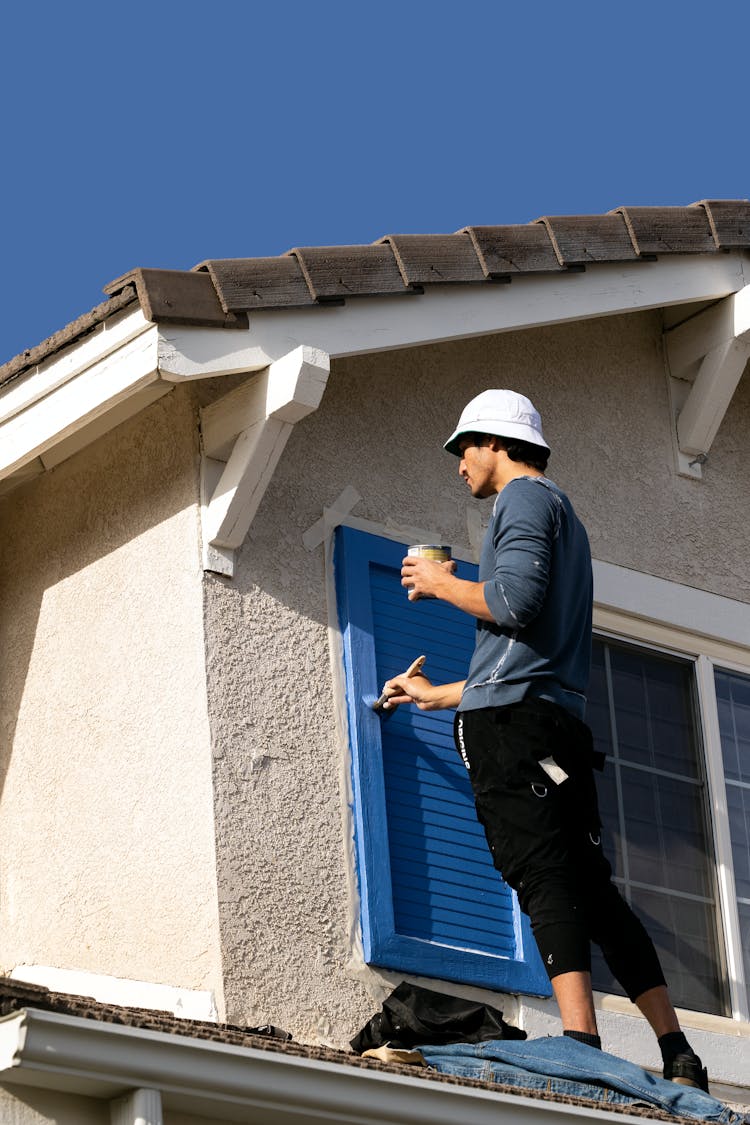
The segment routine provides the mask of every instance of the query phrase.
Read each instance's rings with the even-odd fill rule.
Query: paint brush
[[[388,693],[384,689],[381,695],[372,706],[375,711],[379,712],[390,709],[389,699],[391,695],[396,694],[395,692]],[[417,674],[422,668],[426,660],[426,655],[422,655],[415,659],[405,672],[405,677],[411,677]]]

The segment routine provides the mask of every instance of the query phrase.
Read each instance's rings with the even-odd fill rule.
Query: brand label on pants
[[[457,726],[457,739],[460,753],[464,764],[467,770],[471,769],[465,746],[463,732],[463,720],[462,716],[459,716]]]

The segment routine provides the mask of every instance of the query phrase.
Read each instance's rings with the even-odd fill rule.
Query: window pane
[[[609,755],[604,774],[597,778],[605,848],[621,890],[644,922],[659,952],[674,1002],[681,1007],[721,1014],[726,1010],[718,936],[713,857],[695,715],[693,672],[691,663],[596,639],[587,713],[598,747]],[[623,993],[596,950],[592,971],[595,988]]]
[[[741,903],[738,908],[739,912],[740,931],[742,938],[742,947],[744,966],[745,980],[750,982],[750,904],[745,904]]]
[[[694,777],[698,776],[697,758],[692,731],[691,682],[688,668],[684,664],[609,645],[619,756],[624,760]]]
[[[595,642],[592,651],[592,660],[586,712],[586,721],[592,730],[596,749],[608,755],[612,754],[612,742],[605,660],[605,650],[603,645]]]
[[[750,899],[750,790],[736,785],[727,784],[727,801],[736,891],[738,897]]]
[[[712,893],[712,878],[706,846],[705,823],[701,788],[695,784],[623,767],[621,772],[628,856],[628,876],[630,880],[710,898]]]
[[[596,775],[596,782],[602,826],[602,839],[603,847],[616,877],[625,878],[623,851],[623,825],[619,814],[618,801],[618,770],[612,762],[608,762],[603,772]]]
[[[632,906],[644,924],[656,947],[670,990],[672,1001],[679,1007],[715,1014],[726,1014],[721,998],[724,992],[715,956],[715,913],[711,905],[638,889],[633,892]],[[592,948],[592,981],[597,990],[623,995],[623,990],[611,973],[597,947]],[[748,906],[744,931],[746,973],[750,957],[750,906]]]
[[[678,1006],[709,1013],[722,1014],[720,974],[716,959],[716,933],[715,910],[713,906],[658,893],[639,890],[633,905],[645,925],[657,948],[673,1002]]]
[[[723,671],[717,671],[715,677],[720,728],[725,776],[727,780],[741,781],[750,784],[750,677],[743,676]]]

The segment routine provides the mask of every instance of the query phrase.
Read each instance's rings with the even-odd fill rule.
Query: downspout
[[[132,1091],[127,1095],[110,1102],[110,1125],[163,1125],[163,1116],[161,1094],[157,1089],[139,1088]]]

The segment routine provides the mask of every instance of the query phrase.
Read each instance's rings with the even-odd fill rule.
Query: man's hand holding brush
[[[383,690],[384,702],[380,705],[386,710],[404,703],[413,703],[421,710],[435,710],[456,707],[460,700],[465,681],[434,686],[421,670],[426,658],[420,657],[403,673],[387,681]]]

